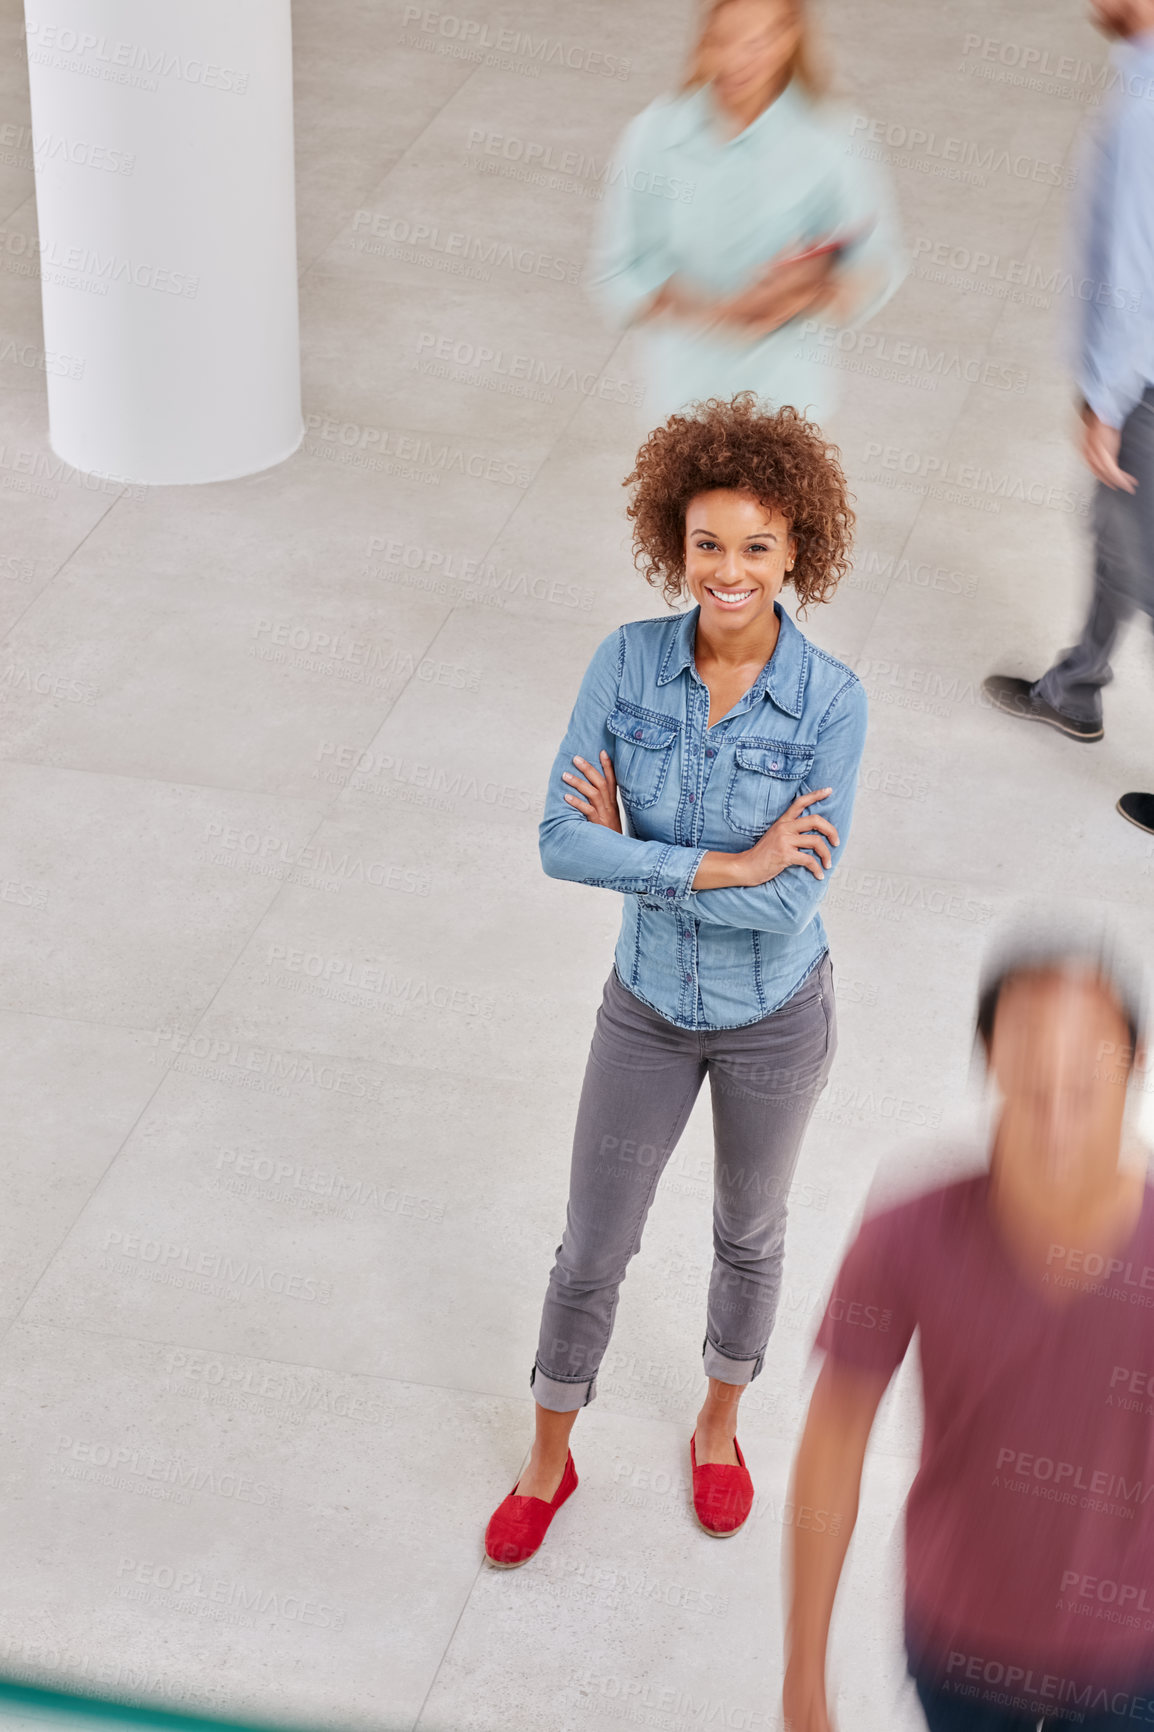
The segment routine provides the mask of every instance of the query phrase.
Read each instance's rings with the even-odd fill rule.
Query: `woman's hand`
[[[581,757],[574,757],[572,761],[581,775],[563,772],[562,779],[579,792],[568,792],[564,797],[567,802],[581,811],[593,822],[623,834],[618,805],[617,788],[612,761],[608,753],[602,749],[600,753],[601,772]]]
[[[832,865],[831,848],[839,845],[840,837],[834,825],[823,817],[809,813],[806,808],[826,798],[833,791],[830,787],[799,795],[754,846],[736,857],[742,883],[751,886],[771,881],[789,866],[802,866],[820,881]]]
[[[805,808],[825,798],[834,790],[827,787],[797,797],[756,844],[749,850],[733,853],[711,849],[704,855],[691,886],[695,891],[717,888],[754,887],[770,881],[790,866],[802,866],[820,880],[831,866],[830,846],[839,846],[840,838],[834,825],[825,818],[807,813]]]
[[[767,335],[806,311],[817,310],[832,300],[837,287],[835,272],[837,253],[829,252],[807,259],[779,258],[767,266],[752,285],[738,294],[715,304],[714,317],[718,322],[732,326],[751,338]]]

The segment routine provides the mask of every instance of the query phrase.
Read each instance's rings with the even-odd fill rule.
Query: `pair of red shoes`
[[[540,1548],[553,1518],[579,1484],[572,1456],[568,1453],[560,1484],[551,1500],[517,1495],[516,1487],[496,1509],[486,1529],[485,1549],[488,1562],[496,1568],[516,1568],[528,1561]],[[740,1447],[733,1439],[739,1465],[707,1464],[697,1466],[694,1434],[690,1444],[694,1511],[700,1527],[714,1537],[730,1537],[744,1525],[753,1504],[754,1490]]]

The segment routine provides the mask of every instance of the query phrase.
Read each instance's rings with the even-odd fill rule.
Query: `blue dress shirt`
[[[1086,403],[1105,424],[1119,429],[1154,379],[1154,33],[1147,32],[1116,45],[1112,54],[1107,103],[1090,150],[1088,205],[1083,217],[1085,237],[1084,276],[1077,289],[1083,303],[1079,384]]]
[[[827,816],[840,834],[833,867],[845,851],[866,727],[866,695],[854,672],[808,641],[778,603],[779,626],[776,648],[754,683],[723,719],[708,727],[710,694],[694,662],[698,606],[681,615],[641,620],[620,627],[600,643],[584,676],[550,779],[539,835],[542,864],[549,875],[621,892],[626,899],[615,959],[617,973],[629,990],[677,1026],[696,1030],[735,1027],[759,1020],[786,1002],[828,947],[818,907],[830,883],[795,864],[761,886],[691,890],[706,850],[749,850],[800,792],[828,786],[832,794],[808,810]],[[563,776],[577,754],[596,766],[602,749],[612,757],[629,834],[612,831],[566,803]]]

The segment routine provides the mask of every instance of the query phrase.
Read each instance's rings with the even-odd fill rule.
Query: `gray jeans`
[[[1102,721],[1101,688],[1113,678],[1109,662],[1120,630],[1139,609],[1154,622],[1154,389],[1153,385],[1123,423],[1119,467],[1136,478],[1137,488],[1133,495],[1098,483],[1094,504],[1096,547],[1093,594],[1081,640],[1031,688],[1051,707],[1078,721]]]
[[[575,1410],[595,1398],[597,1371],[608,1346],[626,1265],[637,1251],[658,1180],[687,1123],[703,1081],[709,1075],[715,1146],[713,1229],[714,1257],[708,1298],[704,1361],[706,1375],[739,1386],[759,1374],[776,1312],[781,1282],[788,1192],[808,1121],[826,1082],[837,1046],[831,961],[826,953],[783,1007],[743,1027],[706,1031],[681,1030],[636,997],[611,973],[598,1011],[575,1127],[566,1228],[549,1281],[531,1384],[537,1404],[559,1413]]]

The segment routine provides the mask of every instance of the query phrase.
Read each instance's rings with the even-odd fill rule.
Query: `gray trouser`
[[[704,1356],[705,1374],[730,1384],[745,1385],[760,1372],[780,1292],[788,1193],[806,1126],[827,1079],[836,1048],[836,1022],[831,965],[827,952],[780,1009],[744,1027],[697,1032],[678,1028],[629,992],[614,971],[605,984],[587,1064],[575,1129],[566,1228],[549,1281],[531,1386],[538,1405],[567,1413],[594,1399],[597,1371],[608,1345],[626,1265],[636,1252],[659,1178],[684,1129],[704,1078],[709,1075],[715,1146],[712,1273],[709,1288]]]
[[[1109,661],[1121,628],[1139,608],[1154,622],[1154,389],[1151,385],[1123,425],[1118,465],[1138,481],[1134,494],[1098,484],[1093,505],[1096,546],[1093,595],[1081,640],[1031,688],[1049,706],[1078,721],[1102,721],[1101,688],[1113,678]]]

